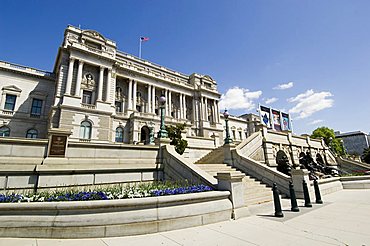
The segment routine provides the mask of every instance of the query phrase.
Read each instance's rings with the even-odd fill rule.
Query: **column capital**
[[[73,62],[77,59],[73,57],[69,57],[69,61],[72,62]]]
[[[79,60],[79,65],[84,65],[85,62],[83,60]]]

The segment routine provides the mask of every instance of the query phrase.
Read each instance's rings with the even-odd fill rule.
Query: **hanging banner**
[[[270,108],[264,107],[265,106],[260,106],[260,117],[261,123],[265,125],[269,128],[273,127],[272,126],[271,122],[270,121]]]
[[[291,127],[289,114],[283,113],[282,114],[282,130],[285,131],[291,131]]]
[[[273,126],[275,127],[273,127],[276,131],[280,131],[282,130],[281,126],[280,115],[280,111],[272,110],[273,122]]]

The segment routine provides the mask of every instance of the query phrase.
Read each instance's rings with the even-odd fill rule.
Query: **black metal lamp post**
[[[160,129],[157,136],[159,139],[162,138],[167,138],[168,136],[168,134],[165,128],[164,120],[165,114],[165,108],[166,98],[163,94],[159,99],[160,107],[161,118]]]
[[[228,120],[229,114],[225,108],[225,110],[223,114],[225,118],[226,135],[226,137],[224,140],[224,143],[227,144],[229,144],[233,142],[231,138],[230,137],[229,131]]]

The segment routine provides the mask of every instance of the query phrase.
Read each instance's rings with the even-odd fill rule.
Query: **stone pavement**
[[[323,197],[324,205],[313,204],[313,208],[302,208],[303,200],[298,200],[301,212],[297,213],[290,212],[290,200],[283,199],[284,218],[273,218],[273,204],[270,203],[251,207],[252,216],[234,221],[223,222],[204,226],[147,235],[113,238],[91,239],[22,239],[4,238],[0,239],[0,246],[14,246],[27,245],[42,246],[46,245],[65,246],[73,246],[77,245],[90,246],[155,245],[189,245],[193,246],[200,245],[204,246],[209,245],[313,245],[370,245],[370,190],[343,190]]]

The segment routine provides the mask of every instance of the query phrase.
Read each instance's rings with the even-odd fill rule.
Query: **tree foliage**
[[[367,163],[370,164],[370,147],[365,149],[364,150],[364,151],[362,155],[362,160]]]
[[[343,155],[345,154],[343,145],[340,139],[335,138],[334,130],[327,127],[319,127],[312,132],[311,138],[317,138],[315,139],[323,138],[326,145],[330,147],[336,154]]]
[[[170,126],[166,126],[166,129],[168,133],[168,137],[171,139],[171,143],[170,144],[175,146],[175,151],[181,155],[183,154],[185,150],[188,145],[188,143],[186,140],[182,139],[181,133],[185,128],[185,123],[183,124],[176,124],[175,126],[171,125]]]

